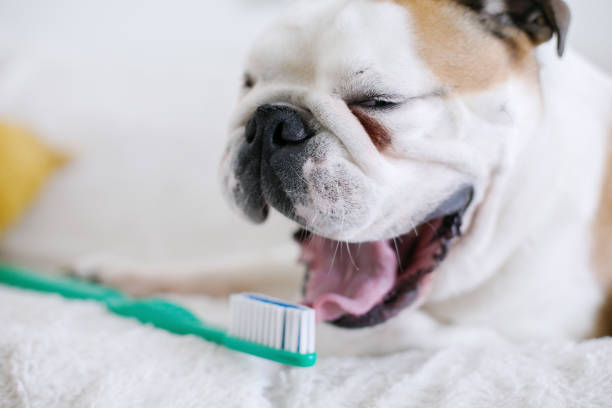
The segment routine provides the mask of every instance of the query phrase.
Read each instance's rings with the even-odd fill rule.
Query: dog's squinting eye
[[[400,105],[400,102],[379,98],[373,98],[354,103],[354,104],[363,108],[370,109],[379,109],[377,110],[389,109]]]

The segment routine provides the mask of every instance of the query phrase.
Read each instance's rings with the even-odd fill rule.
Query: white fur
[[[311,187],[318,181],[311,178],[314,168],[325,169],[328,179],[320,181],[332,185],[347,178],[353,187],[336,201],[311,188],[308,203],[295,207],[309,229],[331,238],[350,241],[385,240],[408,231],[462,184],[471,183],[475,188],[474,202],[464,221],[464,235],[434,274],[434,283],[425,310],[437,319],[459,325],[492,327],[513,337],[559,336],[577,338],[589,335],[601,297],[590,262],[590,225],[597,206],[612,109],[612,83],[571,51],[561,62],[552,54],[552,43],[539,52],[541,91],[535,82],[517,75],[489,90],[443,98],[414,99],[395,111],[375,114],[377,119],[392,132],[392,145],[381,155],[341,98],[364,89],[416,98],[436,91],[442,86],[415,50],[411,17],[398,5],[357,0],[309,2],[282,19],[257,41],[246,68],[258,82],[241,100],[231,128],[234,135],[224,167],[231,172],[231,158],[242,139],[242,128],[257,107],[264,103],[286,103],[310,110],[322,129],[318,136],[324,138],[325,160],[305,163],[302,174]]]
[[[612,82],[571,51],[561,62],[553,55],[551,49],[545,49],[540,54],[544,110],[539,126],[529,135],[529,142],[517,158],[517,163],[504,178],[502,186],[485,203],[482,211],[487,212],[489,206],[500,206],[475,224],[490,231],[480,234],[470,234],[463,239],[436,273],[437,280],[432,299],[439,300],[455,296],[452,300],[431,304],[428,308],[434,315],[460,323],[492,326],[512,336],[562,336],[579,337],[588,334],[601,299],[601,293],[594,280],[594,266],[590,261],[591,225],[598,203],[612,110]]]

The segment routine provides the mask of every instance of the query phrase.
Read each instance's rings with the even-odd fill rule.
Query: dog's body
[[[381,349],[381,337],[367,341],[371,330],[393,330],[385,340],[388,350],[403,337],[403,344],[437,344],[457,337],[440,335],[439,327],[462,328],[484,327],[513,338],[561,337],[579,339],[597,334],[604,327],[598,319],[612,273],[612,81],[571,52],[560,61],[550,45],[535,48],[556,33],[562,52],[569,17],[562,1],[346,0],[311,1],[286,16],[258,40],[250,58],[245,88],[232,126],[232,138],[222,166],[228,196],[250,218],[261,223],[271,205],[309,231],[301,238],[303,260],[311,269],[304,300],[316,308],[321,320],[332,321],[341,326],[362,327],[382,322],[411,307],[383,327],[360,332],[345,331],[343,337],[357,339]],[[154,284],[171,289],[179,285],[169,282]],[[432,329],[416,333],[413,324]]]
[[[541,122],[532,132],[511,173],[507,175],[506,186],[498,197],[491,196],[487,200],[499,200],[503,209],[492,227],[490,245],[480,249],[486,256],[477,256],[478,251],[457,252],[457,260],[452,252],[441,268],[446,280],[440,284],[438,300],[426,309],[442,320],[493,327],[512,336],[526,337],[549,336],[578,338],[594,334],[594,323],[606,285],[606,277],[611,275],[612,223],[609,218],[612,211],[610,178],[612,178],[609,148],[612,135],[610,128],[610,103],[612,99],[610,83],[574,54],[570,53],[562,60],[540,58],[542,69],[540,75],[544,111]],[[456,281],[470,275],[479,283],[475,289],[445,301],[462,284]],[[465,274],[456,274],[462,265],[465,269]]]

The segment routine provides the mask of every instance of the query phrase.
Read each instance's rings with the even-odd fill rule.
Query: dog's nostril
[[[311,136],[303,120],[295,109],[285,106],[263,105],[256,109],[254,116],[246,123],[244,134],[248,144],[255,145],[259,139],[265,145],[268,152],[290,145],[295,145],[303,142]]]
[[[299,143],[308,138],[306,131],[302,123],[294,120],[281,120],[276,126],[273,133],[272,140],[274,144],[280,147],[285,145]]]
[[[286,141],[283,136],[284,128],[285,130],[284,122],[280,121],[282,122],[279,122],[274,130],[272,140],[274,144],[278,146],[282,146],[286,144]]]
[[[298,124],[294,123],[293,126],[283,126],[283,132],[281,133],[281,137],[285,142],[295,143],[300,142],[304,140],[308,137],[305,129],[301,122]]]
[[[248,121],[248,122],[245,128],[245,136],[246,140],[248,143],[252,143],[255,138],[257,130],[257,125],[254,117]]]

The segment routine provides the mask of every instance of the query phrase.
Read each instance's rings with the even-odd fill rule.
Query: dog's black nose
[[[245,136],[248,143],[253,143],[260,140],[265,150],[269,153],[285,146],[298,144],[309,138],[309,134],[303,121],[298,112],[294,109],[288,106],[282,105],[273,105],[267,104],[259,107],[253,116],[246,125]]]
[[[290,106],[265,104],[259,107],[246,125],[244,143],[241,143],[234,165],[234,174],[238,182],[233,192],[240,207],[254,222],[262,222],[267,218],[269,205],[289,217],[294,217],[294,201],[307,194],[307,187],[300,174],[309,154],[306,141],[314,134],[298,111]]]

